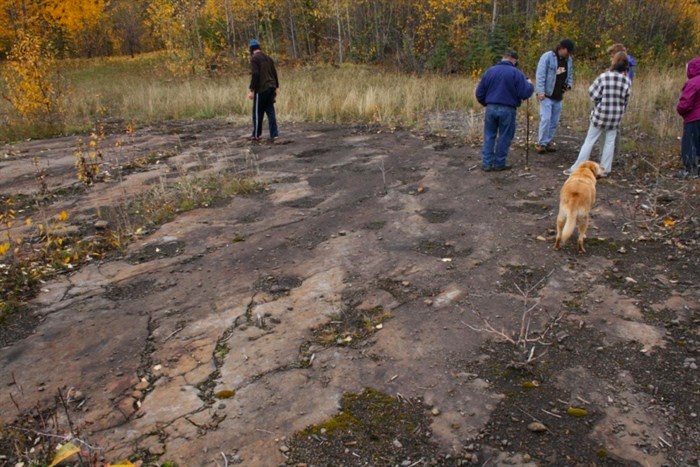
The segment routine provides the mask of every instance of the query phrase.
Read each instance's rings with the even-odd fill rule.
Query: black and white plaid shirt
[[[596,127],[608,130],[618,128],[623,115],[627,107],[631,86],[631,82],[626,73],[607,71],[598,76],[589,88],[588,92],[595,105],[590,118],[592,124]]]

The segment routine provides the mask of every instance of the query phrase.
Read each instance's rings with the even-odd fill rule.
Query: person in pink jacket
[[[684,120],[684,125],[681,146],[681,153],[684,169],[677,175],[681,178],[698,176],[698,154],[700,150],[700,57],[694,57],[687,65],[687,75],[688,79],[684,85],[676,109],[678,114],[682,116]]]

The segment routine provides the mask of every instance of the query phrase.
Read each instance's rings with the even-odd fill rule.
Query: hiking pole
[[[528,98],[526,104],[526,161],[525,170],[529,172],[529,162],[530,128],[530,98]]]

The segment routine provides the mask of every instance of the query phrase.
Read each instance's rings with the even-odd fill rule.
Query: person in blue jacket
[[[487,70],[482,77],[475,91],[476,100],[486,108],[484,123],[484,138],[482,152],[482,170],[487,172],[508,170],[512,167],[506,163],[509,148],[515,133],[516,123],[516,109],[533,94],[533,85],[517,67],[518,55],[515,51],[507,50],[504,54],[501,61]]]
[[[538,140],[535,147],[538,153],[553,152],[557,150],[552,141],[554,137],[559,123],[562,107],[562,102],[565,92],[571,89],[573,85],[573,59],[574,43],[569,39],[564,39],[558,43],[554,49],[544,53],[539,60],[536,73],[535,93],[540,103],[540,120],[538,134]]]
[[[636,64],[636,60],[629,54],[625,46],[621,43],[617,43],[610,46],[607,51],[610,56],[611,60],[613,59],[618,52],[626,52],[629,62],[629,67],[628,76],[631,82],[633,81]]]

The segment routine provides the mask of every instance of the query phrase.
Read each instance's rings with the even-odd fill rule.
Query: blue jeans
[[[516,121],[516,110],[514,107],[492,104],[488,104],[486,110],[484,124],[484,140],[482,152],[482,163],[484,167],[495,167],[499,168],[505,166],[509,148],[515,133]]]
[[[540,119],[538,135],[538,145],[545,146],[551,142],[555,135],[560,118],[562,106],[562,101],[558,101],[545,97],[540,103],[539,114],[540,112]]]

